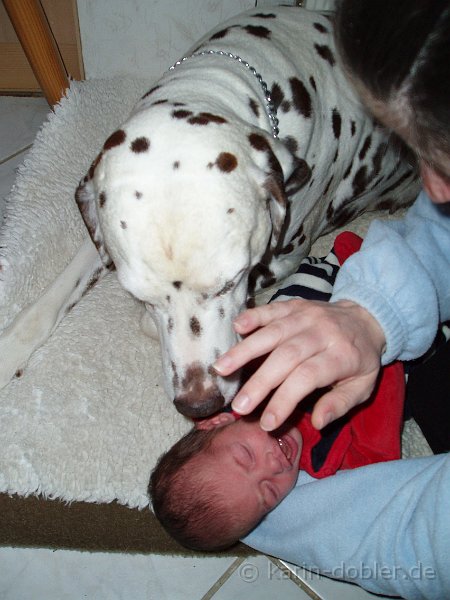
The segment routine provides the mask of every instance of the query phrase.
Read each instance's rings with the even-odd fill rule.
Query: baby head
[[[183,545],[198,550],[209,551],[223,549],[232,545],[245,535],[290,492],[296,482],[302,444],[301,434],[296,427],[270,432],[263,431],[260,427],[258,418],[242,418],[238,420],[230,413],[222,413],[200,423],[160,458],[151,476],[149,490],[155,514],[168,533]]]

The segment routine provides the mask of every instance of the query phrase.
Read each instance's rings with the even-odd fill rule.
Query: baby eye
[[[243,467],[247,469],[253,465],[253,457],[249,449],[245,445],[241,444],[237,444],[236,451],[236,455],[235,457],[238,463]]]

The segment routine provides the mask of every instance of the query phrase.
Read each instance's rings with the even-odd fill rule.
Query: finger
[[[232,409],[241,414],[248,414],[275,389],[283,383],[299,365],[320,350],[317,341],[311,340],[305,343],[294,338],[285,342],[273,350],[242,387],[232,402]],[[300,396],[296,395],[297,403]]]
[[[284,382],[276,391],[268,403],[261,417],[260,423],[262,428],[267,431],[271,431],[282,425],[299,403],[317,389],[326,387],[332,384],[337,380],[347,377],[347,372],[337,361],[332,362],[325,354],[318,354],[308,359],[294,370]]]
[[[283,318],[291,313],[295,304],[304,303],[303,299],[298,299],[291,301],[284,301],[274,302],[251,309],[245,311],[236,317],[234,321],[234,326],[236,331],[241,334],[246,334],[258,328],[263,327],[275,319],[279,319]]]
[[[346,414],[354,407],[368,399],[373,391],[377,378],[377,372],[362,377],[344,382],[340,384],[322,396],[318,401],[314,407],[311,419],[312,425],[317,429],[321,429],[333,421]]]
[[[252,360],[259,357],[267,354],[279,346],[292,335],[292,329],[283,314],[283,317],[278,316],[240,342],[229,350],[216,361],[213,366],[216,371],[221,375],[228,375]],[[259,320],[262,322],[266,320]]]

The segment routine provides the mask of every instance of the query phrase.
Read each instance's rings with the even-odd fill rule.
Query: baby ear
[[[236,417],[232,413],[228,412],[222,412],[209,418],[204,419],[197,421],[195,425],[196,429],[206,430],[210,430],[228,425],[236,420]]]

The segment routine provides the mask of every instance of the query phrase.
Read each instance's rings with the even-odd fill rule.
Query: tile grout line
[[[236,570],[246,559],[246,557],[236,558],[236,559],[206,593],[202,596],[200,600],[211,600],[216,592],[220,589]]]
[[[272,557],[268,557],[270,561],[274,564],[296,585],[303,591],[313,600],[324,600],[322,596],[318,595],[307,583],[292,571],[279,559]]]
[[[33,143],[32,143],[28,145],[19,150],[3,159],[0,159],[0,166],[4,164],[10,160],[29,150],[32,147]]]

